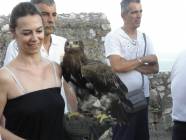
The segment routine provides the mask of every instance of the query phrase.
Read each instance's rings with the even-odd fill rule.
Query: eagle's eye
[[[74,44],[77,45],[79,44],[79,41],[74,41]]]

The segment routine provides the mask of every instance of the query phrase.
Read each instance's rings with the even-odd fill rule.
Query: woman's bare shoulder
[[[62,70],[60,66],[60,65],[55,62],[53,62],[56,69],[56,72],[61,78],[62,74]]]
[[[51,67],[51,63],[52,65],[55,69],[57,75],[60,76],[61,79],[62,74],[62,70],[59,64],[54,61],[49,60],[45,59],[45,65],[46,63],[49,70]]]
[[[11,76],[10,75],[6,69],[4,68],[6,67],[2,67],[1,69],[0,67],[0,86],[1,92],[0,93],[8,92],[7,91],[11,88],[9,87],[12,80]]]
[[[8,72],[5,67],[1,67],[0,70],[0,83],[3,82],[5,82],[9,80],[10,76]]]

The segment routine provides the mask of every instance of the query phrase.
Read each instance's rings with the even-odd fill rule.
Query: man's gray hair
[[[36,4],[40,4],[41,3],[49,5],[51,5],[55,4],[55,1],[53,0],[31,0],[31,3]]]
[[[121,6],[121,14],[127,13],[129,9],[128,10],[128,5],[132,2],[140,3],[140,0],[122,0],[120,4]]]

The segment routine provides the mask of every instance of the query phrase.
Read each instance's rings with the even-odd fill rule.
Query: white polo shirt
[[[171,91],[173,104],[172,111],[172,119],[174,120],[186,122],[186,85],[185,81],[186,77],[186,71],[185,73],[186,67],[186,50],[182,52],[176,60],[172,68],[171,73]]]
[[[52,40],[51,45],[49,51],[49,53],[48,54],[46,50],[43,45],[40,50],[41,51],[41,55],[45,58],[46,58],[59,64],[61,63],[59,62],[61,62],[64,55],[64,48],[66,40],[67,39],[53,34],[51,36]],[[11,61],[18,55],[18,46],[16,42],[16,40],[12,40],[8,46],[4,61],[4,65],[8,64]],[[67,105],[67,101],[64,90],[63,86],[62,85],[61,92],[61,93],[65,102],[65,112],[68,112]]]
[[[145,42],[142,33],[138,31],[137,34],[137,40],[133,40],[120,28],[119,28],[116,30],[111,32],[106,36],[105,41],[105,55],[107,58],[111,55],[118,55],[128,60],[135,59],[138,57],[142,57],[144,53],[145,46]],[[117,74],[125,85],[126,85],[129,91],[132,91],[141,87],[142,85],[142,78],[141,73],[135,70],[133,70],[125,73],[117,73]],[[155,54],[152,44],[149,38],[146,35],[146,51],[145,55]],[[144,92],[146,97],[149,97],[149,81],[147,76],[145,74],[144,79]],[[107,60],[108,64],[110,65],[108,58]]]

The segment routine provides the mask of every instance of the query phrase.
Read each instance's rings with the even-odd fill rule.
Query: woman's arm
[[[22,138],[17,136],[6,129],[0,126],[0,132],[2,140],[26,140]]]
[[[68,110],[68,111],[73,112],[77,112],[78,108],[77,110],[78,106],[77,99],[75,91],[72,86],[68,83],[66,81],[62,76],[62,70],[60,66],[58,66],[59,76],[61,77],[63,85],[62,85],[64,88],[65,95],[67,100],[67,105],[66,103]]]
[[[6,72],[2,69],[0,69],[0,90],[1,88],[0,93],[0,118],[2,122],[3,115],[3,111],[7,102],[8,96],[9,82],[7,81],[9,81],[7,77],[8,77]],[[2,140],[24,140],[24,139],[17,136],[6,129],[5,130],[4,125],[1,121],[0,128],[0,133]]]

